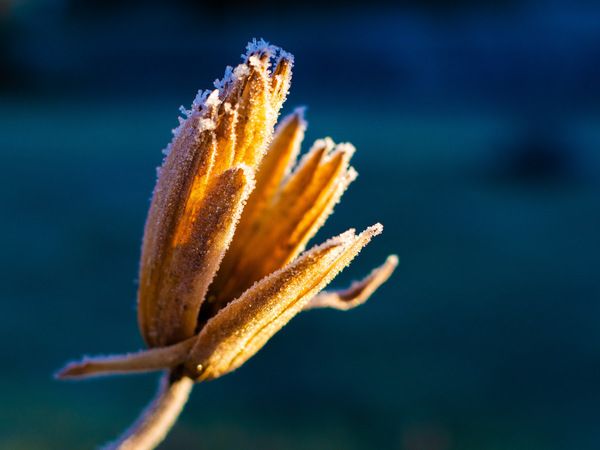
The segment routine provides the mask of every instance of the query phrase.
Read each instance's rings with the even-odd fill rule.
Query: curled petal
[[[315,308],[321,308],[328,307],[340,310],[347,310],[363,304],[377,288],[389,278],[398,264],[398,257],[391,254],[383,265],[373,270],[367,277],[362,280],[353,282],[350,287],[344,290],[326,291],[322,291],[305,304],[303,308],[304,311]]]
[[[273,334],[282,327],[341,270],[345,267],[371,238],[381,232],[382,226],[377,224],[357,236],[350,230],[304,253],[297,259],[282,269],[256,283],[239,298],[231,302],[204,326],[186,361],[184,374],[198,381],[216,378],[238,367],[259,350]]]

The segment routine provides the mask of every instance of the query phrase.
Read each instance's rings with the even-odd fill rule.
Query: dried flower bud
[[[301,310],[328,306],[346,310],[364,302],[371,293],[390,276],[399,261],[393,256],[361,282],[355,282],[348,290],[319,293],[383,227],[378,223],[356,236],[352,229],[303,253],[306,245],[322,225],[357,172],[348,163],[355,149],[349,144],[335,144],[328,138],[317,141],[297,165],[296,161],[306,126],[301,107],[282,120],[273,135],[274,125],[289,88],[293,58],[289,54],[262,41],[251,43],[241,65],[227,69],[224,79],[215,82],[216,90],[199,93],[174,135],[159,173],[144,233],[139,278],[138,303],[138,324],[149,350],[118,356],[88,358],[67,365],[56,377],[70,379],[168,369],[169,374],[158,395],[138,423],[120,439],[119,448],[151,448],[162,440],[185,402],[193,381],[214,379],[239,367],[265,344],[267,340]]]

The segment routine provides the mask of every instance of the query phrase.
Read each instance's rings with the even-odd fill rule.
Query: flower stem
[[[165,371],[160,381],[159,388],[155,397],[142,413],[135,423],[122,434],[117,440],[106,445],[102,450],[139,450],[154,449],[165,437],[179,416],[188,398],[194,383],[190,378],[174,374],[174,371]]]

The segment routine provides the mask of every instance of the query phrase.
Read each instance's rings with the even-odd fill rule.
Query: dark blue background
[[[135,315],[136,277],[142,231],[158,166],[181,105],[189,106],[197,90],[210,88],[228,65],[236,65],[249,39],[263,37],[297,56],[292,88],[283,113],[306,104],[309,127],[304,149],[321,136],[354,143],[358,150],[352,162],[359,175],[314,243],[352,227],[362,229],[380,220],[386,229],[333,284],[342,287],[383,261],[388,253],[399,253],[402,263],[392,279],[365,305],[349,312],[317,311],[300,314],[240,370],[219,380],[196,386],[188,406],[162,448],[487,450],[498,449],[600,449],[600,5],[593,1],[509,1],[483,5],[478,2],[403,2],[394,7],[381,2],[317,5],[228,3],[5,0],[0,3],[0,168],[0,343],[0,449],[89,448],[113,438],[129,424],[154,393],[156,375],[105,379],[74,384],[54,382],[50,375],[66,361],[84,354],[118,353],[142,348]]]

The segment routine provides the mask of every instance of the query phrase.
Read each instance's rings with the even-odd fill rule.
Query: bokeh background
[[[67,360],[86,354],[117,353],[142,348],[135,315],[136,278],[141,236],[158,165],[177,122],[179,105],[189,106],[198,89],[209,89],[227,66],[237,64],[248,40],[262,37],[297,56],[292,88],[283,112],[307,104],[308,133],[304,148],[320,136],[351,142],[358,148],[353,163],[360,175],[314,242],[356,226],[360,230],[380,220],[386,229],[333,284],[340,287],[367,273],[390,253],[399,253],[402,263],[392,279],[365,305],[349,312],[315,311],[300,314],[239,371],[196,388],[179,422],[161,448],[486,450],[499,449],[600,449],[600,3],[574,0],[471,2],[336,2],[323,7],[318,4],[116,0],[1,0],[0,5],[0,343],[0,449],[88,449],[119,435],[155,393],[156,374],[73,383],[55,382],[50,376]]]

